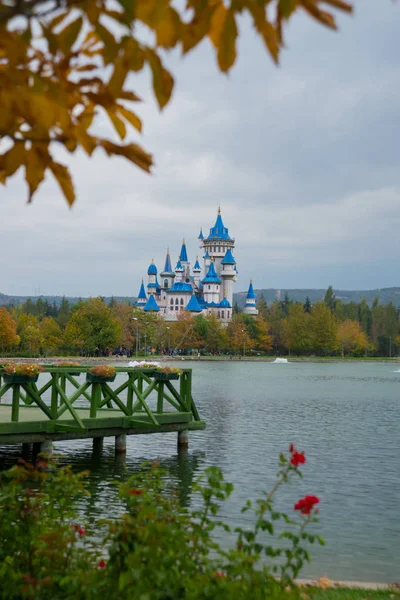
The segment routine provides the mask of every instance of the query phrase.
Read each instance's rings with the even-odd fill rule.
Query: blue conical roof
[[[152,262],[149,267],[148,270],[148,275],[157,275],[157,269],[153,259]]]
[[[160,310],[157,304],[153,294],[150,295],[145,307],[144,306],[144,311],[148,311],[157,312]]]
[[[210,257],[210,255],[207,249],[206,253],[203,258],[205,259],[209,259]]]
[[[186,246],[185,240],[183,240],[182,246],[179,258],[181,262],[188,262],[188,260]]]
[[[164,268],[163,272],[166,273],[172,273],[172,267],[171,262],[169,248],[167,251]]]
[[[203,240],[204,238],[203,231],[202,233],[202,229],[201,227],[200,232],[198,238],[198,239]]]
[[[225,298],[221,301],[220,306],[222,308],[231,308],[231,306],[228,300],[226,299],[228,298]]]
[[[138,300],[147,300],[147,298],[146,294],[143,279],[142,281],[138,297]]]
[[[210,233],[207,239],[210,240],[229,240],[231,239],[229,235],[228,228],[225,227],[223,223],[220,209],[218,209],[218,215],[214,227],[210,228]]]
[[[218,276],[215,270],[214,263],[215,262],[211,261],[209,269],[205,279],[203,279],[203,283],[221,283],[221,281]]]
[[[247,295],[247,299],[254,299],[256,298],[253,287],[252,281],[250,281],[250,283]]]
[[[194,312],[201,312],[202,310],[197,299],[195,295],[193,294],[185,310],[187,311]]]
[[[201,269],[201,267],[198,260],[198,257],[196,257],[196,261],[193,268],[193,271],[198,270],[200,271]]]
[[[221,262],[221,264],[228,264],[235,265],[236,263],[236,262],[232,254],[231,249],[228,249],[224,257]]]
[[[180,270],[184,271],[183,270],[183,269],[180,259],[179,259],[176,265],[175,270],[175,271]]]

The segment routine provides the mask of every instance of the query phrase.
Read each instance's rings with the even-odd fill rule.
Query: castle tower
[[[184,279],[190,275],[190,264],[188,260],[186,245],[185,240],[184,238],[183,240],[180,254],[179,259],[184,271],[183,278]]]
[[[235,271],[236,262],[233,256],[230,248],[229,247],[221,262],[221,267],[220,276],[222,280],[223,285],[221,289],[222,294],[221,302],[225,296],[225,298],[232,307],[233,301],[233,284],[236,279],[236,269]]]
[[[193,277],[195,286],[198,288],[200,287],[200,286],[201,267],[198,260],[198,256],[197,255],[195,264],[193,268]]]
[[[220,277],[222,269],[221,263],[229,248],[233,252],[235,245],[235,240],[229,236],[229,230],[225,226],[223,222],[220,207],[219,207],[216,221],[214,226],[210,230],[209,236],[203,239],[202,242],[205,252],[206,257],[208,252],[209,256],[213,258],[215,262],[215,270]]]
[[[249,315],[256,316],[258,315],[258,311],[256,307],[256,298],[253,287],[252,280],[250,280],[250,283],[246,299],[246,303],[244,309],[244,313]]]
[[[161,310],[160,309],[157,304],[153,294],[152,293],[149,297],[147,302],[143,310],[147,312],[158,312]]]
[[[184,269],[181,263],[180,259],[179,258],[176,266],[175,269],[175,282],[180,282],[184,280]]]
[[[154,259],[152,259],[152,263],[150,265],[148,269],[148,278],[147,291],[149,296],[156,293],[157,291],[158,284],[157,283],[157,268],[155,264],[154,263]]]
[[[204,301],[208,304],[218,306],[220,303],[220,297],[221,279],[219,278],[214,266],[214,261],[212,260],[206,277],[202,280],[203,286],[203,293]]]
[[[144,282],[142,278],[142,281],[140,289],[137,300],[137,308],[139,308],[143,309],[145,306],[147,302],[147,298],[144,286]]]
[[[173,285],[175,277],[175,273],[172,269],[170,254],[169,247],[167,251],[164,268],[160,274],[161,280],[161,286],[164,290],[169,289]]]
[[[204,246],[203,242],[204,238],[203,231],[202,233],[202,228],[201,226],[199,235],[198,237],[200,250],[203,250]]]

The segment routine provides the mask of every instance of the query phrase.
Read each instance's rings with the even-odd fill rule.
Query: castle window
[[[221,252],[221,248],[219,245],[218,250],[219,254]]]
[[[183,306],[184,302],[183,298],[181,298],[180,301],[180,305]]]
[[[230,318],[230,314],[228,310],[227,312],[227,318],[229,319]]]
[[[225,318],[225,314],[224,310],[221,311],[222,319],[224,319]]]
[[[175,304],[178,305],[179,303],[179,301],[177,297],[175,300]]]
[[[168,285],[168,279],[164,279],[164,287],[166,288],[170,287]]]
[[[174,301],[172,297],[171,296],[170,303],[172,306],[174,303]]]
[[[215,254],[216,250],[216,246],[213,247],[213,251]]]
[[[211,285],[208,285],[208,289],[210,290],[211,289]]]
[[[177,304],[175,307],[175,311],[178,311],[179,310],[179,306]]]
[[[218,310],[217,314],[217,318],[220,319],[220,311]]]

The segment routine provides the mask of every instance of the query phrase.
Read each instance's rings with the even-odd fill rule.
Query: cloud
[[[331,283],[338,288],[371,288],[395,285],[399,253],[398,243],[400,186],[399,152],[400,124],[398,102],[400,75],[396,62],[399,10],[389,2],[377,7],[376,0],[363,0],[354,18],[340,17],[341,32],[334,34],[305,17],[295,19],[286,34],[287,47],[279,69],[272,65],[246,19],[242,23],[238,63],[228,77],[217,72],[212,45],[203,44],[183,60],[173,53],[168,59],[177,81],[172,103],[160,114],[149,90],[149,72],[131,80],[133,88],[146,102],[137,109],[144,122],[144,136],[132,133],[130,137],[155,154],[154,176],[146,175],[122,159],[110,159],[98,152],[90,161],[81,152],[72,157],[61,152],[60,157],[71,166],[79,197],[72,211],[68,209],[55,182],[48,178],[31,206],[25,206],[27,191],[20,177],[0,190],[1,292],[25,295],[40,287],[42,292],[74,295],[135,294],[153,256],[161,267],[168,245],[175,260],[184,235],[192,262],[198,253],[197,238],[200,225],[206,230],[213,225],[218,204],[222,206],[224,220],[235,240],[240,277],[236,290],[246,289],[251,275],[257,287],[323,287]],[[106,117],[97,125],[103,130],[110,126]]]

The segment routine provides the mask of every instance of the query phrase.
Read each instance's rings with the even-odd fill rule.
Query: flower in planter
[[[32,379],[44,371],[44,368],[40,365],[34,363],[32,364],[20,364],[10,363],[3,366],[4,372],[9,375],[15,375],[26,376]]]
[[[105,365],[99,365],[92,367],[89,371],[89,373],[95,376],[100,377],[107,378],[112,377],[116,374],[116,370],[114,367]]]
[[[182,375],[182,370],[178,369],[180,368],[170,367],[162,367],[160,366],[155,369],[156,370],[159,372],[166,374],[166,375],[176,373],[174,374]]]

